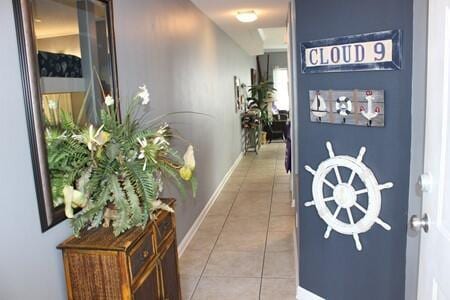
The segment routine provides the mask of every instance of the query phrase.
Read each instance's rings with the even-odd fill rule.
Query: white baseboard
[[[305,289],[300,286],[297,287],[297,292],[296,299],[299,300],[326,300],[326,299],[319,296],[306,289]]]
[[[225,175],[217,187],[204,207],[201,212],[192,225],[178,246],[178,252],[179,258],[183,253],[187,247],[198,230],[201,224],[207,215],[210,209],[218,197],[231,175],[236,168],[243,157],[243,153],[241,152],[229,170]]]
[[[292,197],[291,202],[291,206],[293,209],[296,205],[296,203],[294,195],[294,179],[295,177],[293,173],[291,171],[290,176],[290,190]]]
[[[296,227],[293,231],[293,238],[295,259],[295,270],[296,286],[299,286],[299,257],[298,240],[297,233],[297,229]],[[296,215],[297,217],[297,212]]]

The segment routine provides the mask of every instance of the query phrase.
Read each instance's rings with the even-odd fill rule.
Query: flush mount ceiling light
[[[241,22],[245,23],[254,22],[258,18],[255,12],[253,11],[238,11],[236,15],[236,18]]]

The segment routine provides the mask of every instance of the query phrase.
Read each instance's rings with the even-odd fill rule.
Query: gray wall
[[[150,116],[154,117],[170,112],[187,110],[209,114],[211,117],[193,115],[179,116],[169,119],[182,136],[192,142],[195,148],[198,162],[196,170],[200,184],[197,199],[179,199],[177,206],[177,231],[179,241],[183,237],[241,151],[239,114],[235,113],[234,103],[233,76],[238,76],[242,81],[250,85],[250,68],[255,67],[255,57],[249,56],[195,7],[190,1],[184,0],[159,1],[137,0],[131,1],[119,0],[115,2],[115,19],[120,92],[124,104],[128,95],[133,95],[137,86],[146,83],[151,95]],[[171,189],[164,194],[181,198]],[[184,145],[179,143],[180,152],[184,151]]]
[[[1,99],[2,107],[0,111],[0,138],[2,147],[0,147],[0,200],[2,204],[0,211],[0,238],[2,246],[0,248],[0,299],[66,299],[65,285],[61,254],[56,248],[57,244],[70,235],[71,231],[67,222],[59,225],[44,234],[41,233],[32,167],[30,156],[19,65],[17,45],[12,5],[12,1],[0,1],[0,29],[1,33],[0,60],[0,90],[4,91],[4,95]]]
[[[135,1],[115,0],[116,37],[119,66],[119,79],[122,98],[134,94],[136,86],[144,83],[150,87],[152,116],[167,112],[187,109],[212,114],[212,118],[187,117],[174,119],[174,126],[188,139],[192,141],[197,149],[198,173],[201,186],[196,200],[188,199],[178,202],[178,216],[179,239],[183,236],[223,176],[240,152],[240,132],[238,115],[234,113],[233,94],[233,75],[239,76],[241,80],[249,82],[250,67],[254,67],[254,58],[248,56],[208,19],[203,15],[187,0],[169,0]],[[0,90],[4,91],[0,113],[0,138],[2,142],[0,149],[1,174],[0,183],[0,197],[2,204],[0,211],[0,239],[2,243],[0,250],[0,299],[66,299],[61,253],[54,247],[72,233],[67,221],[42,234],[40,228],[22,94],[14,20],[11,1],[0,1],[0,25],[1,35],[0,60]]]
[[[269,76],[268,80],[273,80],[273,69],[276,67],[283,68],[287,68],[288,64],[287,59],[287,52],[268,52],[270,53],[266,53],[263,55],[259,55],[260,66],[262,75],[266,78],[267,66],[267,60],[269,57]]]
[[[300,285],[324,298],[336,300],[369,299],[397,300],[405,297],[405,261],[409,184],[411,128],[411,78],[413,2],[409,0],[381,0],[377,1],[363,0],[328,1],[324,0],[296,0],[297,25],[296,30],[297,43],[331,37],[393,29],[403,29],[403,69],[398,71],[353,72],[312,74],[298,74],[299,102],[298,114],[299,118],[300,188],[299,221],[300,277]],[[306,164],[315,167],[328,156],[325,146],[327,140],[332,141],[336,153],[356,156],[361,146],[366,146],[367,150],[364,161],[373,171],[380,182],[394,181],[394,188],[382,192],[382,205],[380,217],[392,226],[392,231],[386,231],[376,224],[370,231],[360,235],[363,251],[357,252],[352,236],[346,236],[333,232],[327,241],[322,237],[327,227],[313,207],[305,208],[303,203],[312,199],[311,188],[312,176],[303,169]],[[384,128],[372,128],[314,123],[309,121],[308,90],[313,89],[385,89],[386,116]],[[320,26],[313,26],[318,20],[322,21]],[[341,219],[348,222],[344,214]]]

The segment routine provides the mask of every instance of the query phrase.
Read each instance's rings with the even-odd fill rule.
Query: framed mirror
[[[60,164],[57,169],[53,166],[47,136],[51,129],[57,129],[63,121],[62,115],[70,116],[73,121],[82,124],[91,124],[95,125],[99,123],[99,100],[108,95],[118,98],[117,72],[116,68],[112,0],[13,0],[16,24],[20,62],[22,71],[22,86],[24,96],[29,137],[41,226],[43,232],[65,219],[63,198],[52,196],[52,173],[57,172],[64,172],[64,164]]]

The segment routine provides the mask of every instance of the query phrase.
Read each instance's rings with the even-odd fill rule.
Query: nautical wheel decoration
[[[313,200],[305,203],[306,207],[315,206],[319,215],[328,225],[324,235],[324,239],[328,239],[332,230],[334,230],[342,234],[353,236],[357,250],[362,251],[362,246],[359,238],[359,234],[366,232],[376,223],[386,230],[390,230],[391,226],[379,218],[379,214],[381,209],[381,190],[388,189],[393,187],[393,182],[388,182],[383,184],[379,184],[374,174],[363,162],[363,157],[366,151],[366,147],[361,147],[357,158],[345,155],[341,155],[335,156],[331,142],[326,142],[326,147],[329,154],[329,158],[321,162],[316,170],[307,165],[304,168],[314,176],[312,186]],[[367,207],[358,202],[358,195],[367,194]],[[356,221],[352,213],[352,207],[358,210],[362,213],[362,217]],[[345,181],[339,170],[343,168],[349,169],[350,174]],[[357,176],[365,187],[358,189],[353,185]],[[326,178],[332,171],[335,175],[337,181],[336,185]],[[324,195],[324,186],[330,187],[332,194],[331,196]],[[346,213],[348,222],[339,219],[339,215],[342,211]],[[335,202],[336,208],[333,212],[326,203],[331,201]]]

